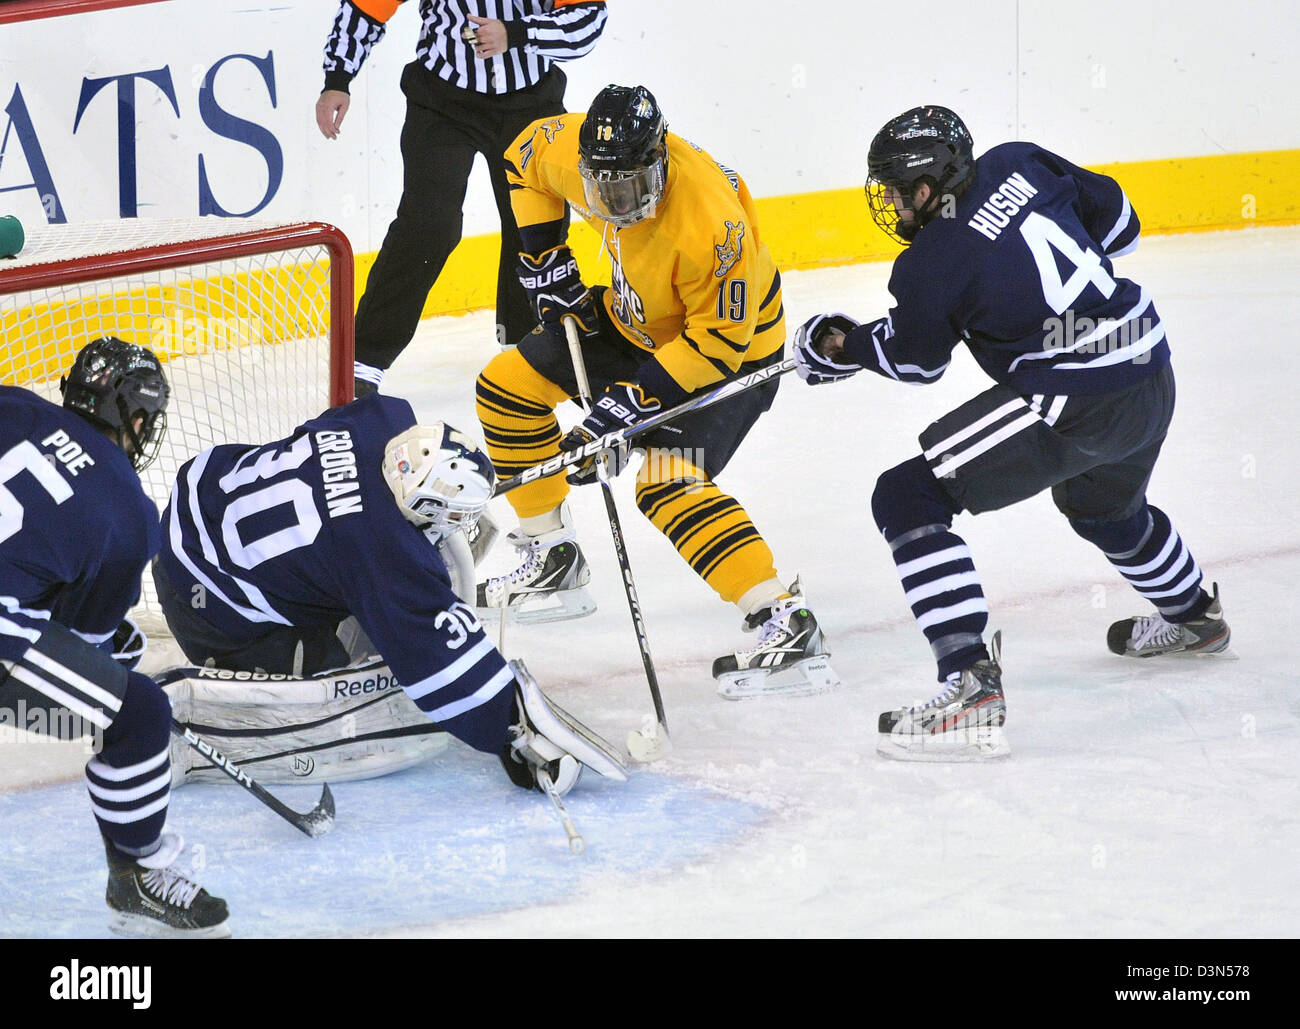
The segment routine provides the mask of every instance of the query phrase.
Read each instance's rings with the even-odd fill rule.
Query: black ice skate
[[[797,578],[786,597],[746,618],[745,631],[759,630],[759,637],[754,647],[715,659],[712,671],[720,695],[727,699],[740,699],[757,696],[798,696],[824,692],[838,686],[840,681],[831,668],[823,635],[814,615],[806,605],[800,582]]]
[[[1000,635],[994,634],[990,648],[991,658],[949,677],[942,692],[925,704],[886,712],[879,715],[877,751],[882,755],[901,760],[924,761],[974,761],[1006,756],[1010,751],[1002,729],[1005,719],[1005,702],[1001,684]]]
[[[160,849],[148,857],[134,859],[122,853],[105,837],[109,872],[106,899],[111,911],[109,929],[121,936],[163,938],[228,938],[227,905],[223,900],[211,896],[194,881],[188,855],[183,856],[184,842],[178,834],[164,832]]]
[[[1224,619],[1217,584],[1213,585],[1211,602],[1201,616],[1188,622],[1168,623],[1160,613],[1121,620],[1112,624],[1107,635],[1108,648],[1114,653],[1121,656],[1142,658],[1183,653],[1205,655],[1220,653],[1228,647],[1230,640],[1230,630]]]
[[[576,541],[576,534],[566,509],[562,509],[562,528],[531,538],[516,530],[507,537],[522,561],[516,569],[505,575],[490,578],[478,585],[476,605],[480,617],[496,617],[507,605],[513,619],[522,625],[579,618],[591,614],[597,609],[589,589],[590,569]]]

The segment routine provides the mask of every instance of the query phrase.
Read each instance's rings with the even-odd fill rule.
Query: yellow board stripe
[[[1122,184],[1141,220],[1144,235],[1300,223],[1300,149],[1092,165],[1092,169],[1113,176]],[[779,268],[789,270],[894,259],[900,250],[871,221],[860,187],[756,199],[763,236]],[[489,234],[464,238],[448,262],[426,304],[423,315],[457,314],[494,306],[499,236]],[[590,285],[609,284],[609,258],[598,261],[600,237],[581,221],[573,221],[569,242]],[[358,297],[376,254],[357,254]]]

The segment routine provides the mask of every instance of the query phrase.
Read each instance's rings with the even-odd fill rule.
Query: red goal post
[[[161,358],[171,388],[167,431],[157,460],[142,475],[143,486],[162,511],[180,466],[203,449],[225,442],[261,443],[277,439],[326,408],[352,399],[354,273],[351,247],[342,231],[325,223],[278,224],[207,218],[186,220],[128,220],[72,226],[56,225],[33,228],[17,260],[0,260],[0,385],[24,386],[57,403],[59,381],[84,343],[108,334],[149,347]],[[147,574],[139,618],[148,633],[165,632]]]

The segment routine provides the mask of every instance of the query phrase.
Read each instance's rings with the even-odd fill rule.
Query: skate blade
[[[781,696],[788,697],[813,695],[829,691],[840,685],[840,680],[829,665],[829,655],[822,654],[810,657],[776,670],[757,668],[724,673],[716,678],[718,692],[724,699],[737,700],[766,696]]]
[[[152,918],[111,910],[108,926],[109,930],[117,935],[130,938],[201,939],[226,939],[231,937],[231,931],[228,920],[212,926],[193,929],[182,929],[164,924]]]
[[[905,733],[878,734],[877,753],[894,760],[940,762],[968,762],[999,759],[1010,755],[1010,747],[1001,726],[979,726],[932,735],[913,735]]]
[[[593,614],[596,610],[596,602],[586,586],[573,589],[544,594],[526,595],[507,607],[509,624],[526,625],[577,619]],[[502,608],[496,606],[476,608],[476,612],[481,621],[497,622]]]

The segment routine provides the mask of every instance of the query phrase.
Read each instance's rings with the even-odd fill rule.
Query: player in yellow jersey
[[[542,323],[516,347],[493,358],[477,380],[477,404],[489,455],[503,478],[717,385],[721,380],[782,361],[785,332],[779,273],[762,239],[745,182],[693,144],[667,131],[663,115],[648,89],[610,85],[597,96],[586,116],[572,113],[533,122],[506,152],[507,175],[524,248],[518,270]],[[721,599],[739,605],[748,631],[759,630],[756,644],[716,659],[712,670],[724,697],[817,692],[839,684],[828,664],[823,635],[796,579],[787,587],[778,576],[772,553],[740,504],[714,482],[761,414],[771,406],[779,380],[706,409],[693,412],[643,438],[647,454],[635,484],[638,507]],[[479,584],[478,604],[486,610],[509,603],[523,622],[575,617],[595,610],[586,587],[590,578],[565,501],[570,484],[596,481],[594,458],[567,476],[534,481],[507,494],[521,524],[512,538],[523,559],[515,572]],[[599,232],[612,262],[612,288],[587,289],[565,239],[566,203]],[[554,409],[579,393],[561,321],[566,316],[577,318],[594,404],[585,421],[562,439]]]

